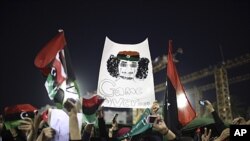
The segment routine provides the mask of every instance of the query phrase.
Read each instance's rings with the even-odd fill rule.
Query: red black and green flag
[[[45,86],[48,92],[49,98],[60,105],[59,107],[62,107],[63,103],[68,99],[66,98],[75,98],[73,99],[79,98],[79,89],[77,85],[75,76],[72,69],[71,62],[68,49],[63,30],[59,30],[59,33],[48,42],[41,50],[37,55],[34,62],[36,67],[41,70],[43,75],[47,77],[46,81]]]
[[[4,112],[4,117],[5,121],[4,122],[6,129],[16,128],[20,124],[20,120],[21,120],[27,117],[32,118],[34,118],[35,114],[35,113],[37,110],[38,109],[33,106],[29,104],[19,104],[17,105],[5,107]]]
[[[94,95],[88,98],[86,98],[86,97],[82,99],[82,108],[83,116],[83,120],[88,123],[94,123],[96,120],[96,113],[100,106],[101,106],[105,99],[102,97],[96,94],[94,94]]]
[[[167,60],[167,82],[164,109],[164,113],[165,121],[170,129],[174,131],[177,135],[178,134],[181,128],[186,125],[193,120],[196,116],[196,114],[189,101],[187,97],[184,89],[179,77],[175,64],[173,60],[172,49],[172,40],[170,40],[169,43],[168,53]]]
[[[40,50],[35,59],[34,63],[36,67],[42,71],[43,75],[47,76],[51,73],[52,65],[55,60],[56,57],[59,52],[63,50],[66,45],[66,41],[64,35],[64,31],[60,32],[54,37]],[[56,69],[60,69],[60,66],[59,68]]]

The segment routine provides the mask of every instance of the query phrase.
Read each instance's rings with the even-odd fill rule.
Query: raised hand
[[[232,123],[232,124],[237,125],[245,125],[246,124],[246,120],[242,117],[238,117],[234,119]]]
[[[224,129],[219,137],[214,140],[216,141],[223,141],[230,136],[230,130],[231,129],[227,128],[225,129]]]
[[[206,127],[204,130],[204,135],[203,133],[201,137],[202,141],[209,141],[211,135],[211,131],[212,131],[210,128],[208,132]]]
[[[20,126],[19,124],[18,129],[22,131],[26,134],[27,140],[28,141],[32,141],[35,137],[35,129],[33,121],[31,118],[26,117],[25,119],[24,117],[24,119],[20,121]]]
[[[47,128],[43,128],[42,131],[38,137],[36,141],[46,141],[50,140],[54,137],[55,133],[54,129],[53,129],[50,127],[45,127]]]
[[[157,121],[156,119],[153,125],[153,128],[154,130],[159,132],[169,140],[172,140],[176,138],[176,135],[169,129],[164,121],[164,120],[161,119],[159,115],[157,115]]]
[[[215,111],[212,104],[211,105],[210,101],[206,100],[205,102],[205,106],[208,110],[211,114],[214,110]]]

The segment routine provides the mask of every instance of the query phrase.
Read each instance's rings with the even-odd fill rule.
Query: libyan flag
[[[66,41],[64,36],[64,32],[62,31],[60,31],[57,35],[50,40],[39,52],[36,57],[34,63],[37,68],[41,70],[41,71],[44,76],[48,76],[49,73],[51,73],[51,65],[53,64],[58,67],[57,69],[60,69],[61,65],[60,67],[58,66],[58,62],[53,62],[59,59],[59,60],[62,65],[62,62],[60,61],[58,53],[63,50],[66,45]]]
[[[5,107],[4,112],[4,123],[7,130],[8,128],[8,130],[12,128],[15,128],[20,125],[20,121],[24,118],[28,117],[30,118],[34,118],[35,114],[35,113],[37,110],[38,109],[33,106],[29,104],[19,104],[17,105]]]
[[[100,106],[101,106],[105,99],[102,97],[98,95],[94,94],[94,95],[88,98],[84,97],[82,99],[82,107],[83,117],[83,121],[85,121],[87,123],[95,123],[96,119],[96,113]]]
[[[79,88],[76,82],[75,74],[74,73],[71,64],[71,62],[68,49],[67,50],[66,42],[63,30],[59,30],[59,33],[48,42],[41,50],[37,55],[34,62],[35,66],[42,71],[42,73],[47,79],[45,85],[49,98],[55,102],[59,107],[62,107],[63,103],[67,100],[67,98],[79,99]]]
[[[167,59],[167,83],[165,99],[164,110],[165,123],[167,123],[168,127],[178,135],[180,131],[181,128],[186,125],[193,120],[196,116],[196,114],[189,101],[187,97],[183,87],[180,80],[175,64],[173,60],[172,49],[172,42],[170,39],[169,43],[169,47]]]

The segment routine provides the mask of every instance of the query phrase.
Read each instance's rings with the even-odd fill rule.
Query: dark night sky
[[[46,42],[56,35],[59,28],[64,29],[74,69],[80,86],[86,90],[91,91],[97,89],[98,76],[105,36],[118,43],[137,43],[142,41],[148,36],[152,60],[158,56],[166,55],[169,38],[173,40],[175,49],[181,47],[185,53],[179,56],[180,63],[177,65],[180,75],[185,75],[190,73],[220,62],[221,58],[219,49],[219,45],[222,45],[224,56],[226,60],[242,55],[246,53],[250,53],[250,27],[249,2],[245,0],[243,1],[234,0],[214,1],[198,1],[179,2],[175,0],[168,1],[150,2],[143,0],[138,0],[133,2],[123,1],[94,2],[88,1],[45,1],[46,0],[18,1],[9,0],[0,2],[0,16],[1,20],[0,25],[1,30],[0,34],[1,48],[1,77],[0,112],[5,106],[20,103],[30,103],[38,107],[50,103],[44,85],[45,79],[34,65],[34,59],[36,55]],[[248,88],[250,85],[250,80],[233,85],[231,94],[234,95],[244,102],[250,99]],[[243,74],[250,72],[249,64],[234,70]]]

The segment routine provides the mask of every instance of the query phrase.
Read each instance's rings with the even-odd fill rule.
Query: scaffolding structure
[[[196,111],[200,116],[201,112],[200,106],[198,102],[203,96],[202,92],[212,89],[216,88],[217,105],[217,109],[220,117],[226,122],[233,120],[232,119],[232,113],[230,99],[229,84],[237,83],[242,81],[249,80],[250,78],[250,74],[240,75],[242,76],[237,76],[232,78],[228,78],[227,71],[229,69],[240,66],[245,64],[250,63],[250,54],[248,53],[230,60],[228,60],[219,65],[210,66],[201,70],[197,71],[181,77],[181,80],[182,84],[186,84],[209,76],[214,75],[214,83],[212,83],[197,87],[195,85],[192,89],[186,90],[189,94],[190,93],[194,94],[195,106]],[[165,55],[161,57],[157,57],[154,62],[153,64],[154,68],[153,67],[153,72],[156,73],[166,68],[167,61],[166,58],[167,58]],[[163,91],[165,91],[165,82],[155,85],[155,92],[157,93]]]
[[[226,122],[229,123],[231,123],[232,119],[232,114],[230,98],[229,87],[227,73],[227,71],[223,66],[219,68],[216,68],[214,73],[215,81],[216,94],[217,102],[217,107],[218,113],[221,119]]]

